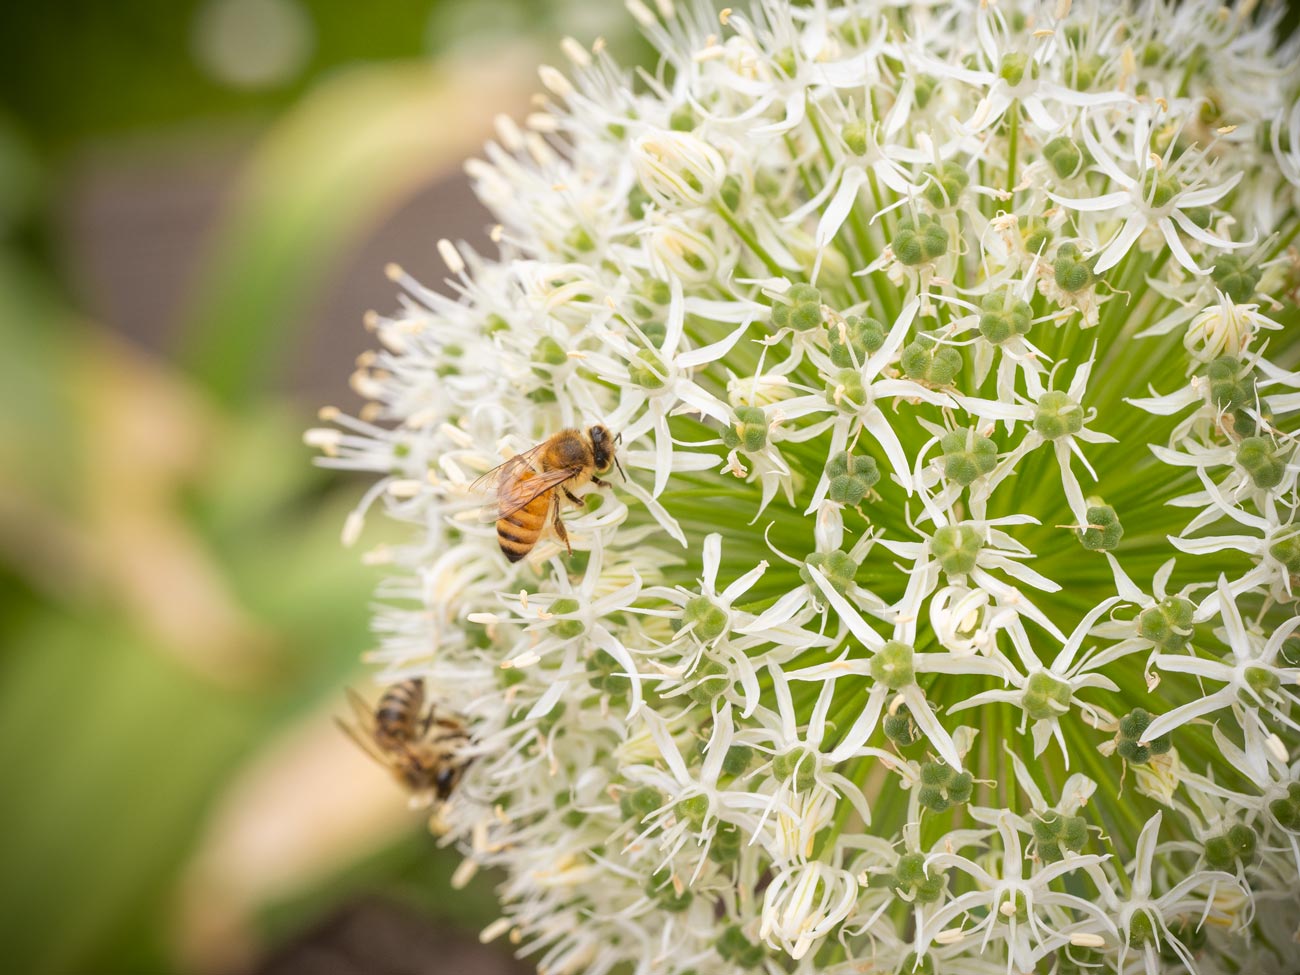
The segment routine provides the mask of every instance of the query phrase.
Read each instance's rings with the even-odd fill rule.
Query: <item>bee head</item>
[[[605,425],[597,424],[589,428],[588,432],[592,447],[593,459],[597,473],[606,473],[613,465],[618,463],[615,451],[617,443],[621,440],[621,436],[615,437]],[[619,468],[622,474],[621,464]]]

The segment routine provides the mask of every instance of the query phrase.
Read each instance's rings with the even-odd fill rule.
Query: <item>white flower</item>
[[[1298,729],[1289,713],[1300,696],[1293,688],[1300,682],[1300,668],[1280,664],[1278,658],[1284,642],[1300,625],[1300,616],[1295,616],[1267,635],[1246,627],[1226,579],[1221,576],[1218,584],[1217,605],[1222,615],[1221,638],[1228,648],[1228,656],[1220,661],[1184,654],[1158,654],[1153,659],[1154,666],[1164,673],[1181,673],[1223,683],[1223,687],[1177,707],[1155,718],[1146,730],[1144,742],[1158,738],[1196,718],[1231,707],[1241,725],[1253,725],[1267,735],[1271,731],[1263,723],[1263,713],[1272,716],[1285,728]]]
[[[1076,456],[1096,480],[1096,475],[1076,442],[1097,443],[1115,443],[1115,437],[1087,428],[1096,411],[1086,411],[1082,405],[1095,360],[1091,358],[1077,368],[1066,391],[1049,389],[1039,395],[1036,402],[1004,403],[964,397],[961,402],[965,409],[985,419],[1003,421],[1009,427],[1019,421],[1030,427],[1018,446],[999,461],[998,467],[991,473],[983,489],[990,495],[1004,479],[1012,474],[1025,456],[1045,443],[1051,443],[1060,471],[1062,486],[1077,525],[1088,525],[1087,506],[1077,476],[1073,473],[1071,455]]]
[[[1139,109],[1134,116],[1134,126],[1128,147],[1121,147],[1108,127],[1093,115],[1093,125],[1082,127],[1084,143],[1099,170],[1120,189],[1097,197],[1077,198],[1049,194],[1054,201],[1073,210],[1090,213],[1112,210],[1128,211],[1123,225],[1100,253],[1093,268],[1099,274],[1118,264],[1146,229],[1158,230],[1177,261],[1193,274],[1205,273],[1195,262],[1181,238],[1180,231],[1202,245],[1225,249],[1244,246],[1201,229],[1189,216],[1187,211],[1216,204],[1235,187],[1244,174],[1240,172],[1217,183],[1211,183],[1212,168],[1204,163],[1204,153],[1189,149],[1175,159],[1178,139],[1170,139],[1163,156],[1150,150],[1153,129],[1157,120],[1153,111]],[[1119,161],[1125,155],[1136,173],[1125,172]]]
[[[404,297],[392,317],[367,316],[379,349],[361,358],[351,386],[368,401],[356,420],[330,409],[307,437],[329,467],[372,475],[343,530],[350,544],[374,511],[397,524],[366,560],[385,569],[374,622],[380,680],[422,676],[438,719],[465,722],[469,765],[437,818],[472,870],[497,870],[503,917],[491,925],[552,975],[913,972],[1268,972],[1300,971],[1293,905],[1300,870],[1300,443],[1295,241],[1300,234],[1300,40],[1277,41],[1282,8],[1188,0],[1177,4],[766,0],[717,12],[701,0],[626,3],[661,63],[629,73],[598,43],[563,42],[569,69],[543,68],[545,93],[522,123],[503,118],[469,174],[494,219],[491,255],[442,240],[446,295],[389,268]],[[497,546],[497,506],[479,475],[568,428],[585,437],[599,423],[611,430],[620,467],[600,484],[547,494],[549,520],[525,558],[509,563]],[[541,451],[510,469],[515,493],[563,464]]]
[[[849,914],[856,901],[858,886],[852,873],[816,861],[783,869],[772,881],[764,893],[760,935],[772,946],[784,948],[795,961],[799,960]]]

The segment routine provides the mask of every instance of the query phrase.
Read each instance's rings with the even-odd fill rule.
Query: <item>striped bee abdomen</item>
[[[413,678],[390,687],[381,698],[375,712],[376,739],[388,747],[413,740],[417,733],[417,726],[424,703],[424,686],[422,678]]]
[[[526,556],[536,544],[544,528],[552,501],[553,490],[545,490],[523,506],[497,521],[497,533],[500,546],[509,561],[516,562]]]

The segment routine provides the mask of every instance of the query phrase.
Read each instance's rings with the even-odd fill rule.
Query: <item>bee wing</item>
[[[531,462],[546,444],[545,441],[507,459],[502,463],[481,475],[470,484],[469,493],[484,492],[490,488],[495,489],[503,482],[518,475],[522,469],[531,469]]]
[[[506,517],[524,507],[546,491],[551,490],[581,472],[582,466],[563,467],[540,473],[531,473],[502,483],[497,496],[497,503],[491,520],[498,520]]]
[[[335,717],[335,722],[342,732],[350,739],[364,752],[377,762],[386,767],[391,768],[393,764],[392,757],[379,749],[373,738],[363,733],[360,728],[340,718]]]
[[[376,727],[373,705],[353,689],[349,687],[345,689],[345,694],[357,725],[365,734],[373,734]]]
[[[479,520],[486,523],[496,522],[502,516],[500,502],[501,495],[508,492],[517,481],[535,476],[539,473],[533,466],[532,462],[544,446],[544,442],[509,458],[501,464],[478,477],[469,487],[469,492],[483,494],[486,500],[479,512]]]

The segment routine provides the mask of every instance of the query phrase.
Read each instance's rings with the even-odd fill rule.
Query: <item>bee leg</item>
[[[578,507],[583,507],[585,504],[585,499],[575,496],[568,488],[562,488],[563,492],[567,499],[573,504]]]
[[[566,529],[561,518],[558,503],[552,507],[552,520],[554,529],[557,536],[565,545],[569,555],[572,556],[572,548],[569,541]]]
[[[603,481],[599,478],[594,475],[590,477],[590,482],[598,486],[599,487],[603,487],[607,486],[607,482]]]
[[[427,737],[429,732],[436,720],[435,706],[431,703],[420,721],[419,739],[422,740]]]

